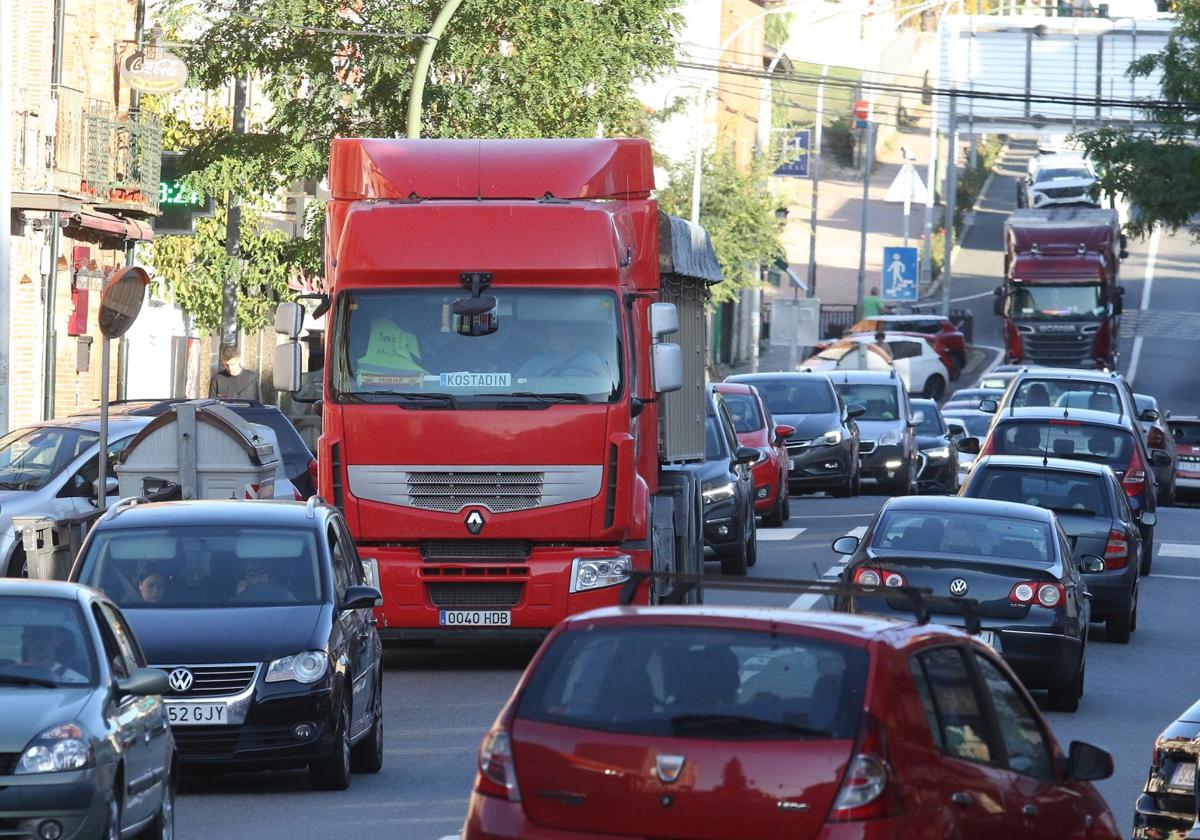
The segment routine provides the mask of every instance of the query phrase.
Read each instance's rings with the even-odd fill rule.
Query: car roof
[[[784,380],[793,378],[802,379],[819,379],[828,381],[828,377],[825,372],[802,371],[776,371],[772,372],[763,372],[728,375],[722,384],[733,384],[737,383],[753,385],[757,382]]]
[[[11,597],[34,597],[51,598],[78,603],[91,595],[100,594],[89,587],[64,581],[16,578],[0,578],[0,598]]]
[[[1058,458],[1044,458],[1040,456],[1008,455],[988,455],[977,459],[976,468],[987,466],[1041,469],[1097,475],[1111,472],[1111,468],[1104,464],[1095,463],[1078,460]]]
[[[1017,378],[1023,380],[1027,378],[1048,378],[1110,383],[1122,379],[1120,374],[1113,372],[1067,368],[1039,367],[1038,368],[1024,369],[1017,371]]]
[[[840,383],[855,384],[881,384],[898,385],[902,384],[900,379],[895,373],[894,368],[889,371],[877,371],[844,369],[830,370],[825,373],[835,385]]]
[[[309,513],[310,506],[293,501],[228,499],[128,504],[111,509],[97,524],[96,529],[218,525],[225,527],[241,527],[259,525],[266,527],[319,527],[321,517]],[[320,503],[312,503],[313,513],[333,510]]]
[[[714,383],[713,387],[722,393],[729,394],[740,394],[749,395],[757,392],[749,384],[737,382],[727,382]]]
[[[1055,517],[1052,512],[1035,506],[1003,501],[954,496],[917,496],[913,497],[894,497],[885,502],[884,510],[969,513],[990,516],[1000,516],[1040,521],[1051,521]]]
[[[930,314],[894,314],[890,315],[878,315],[862,319],[886,322],[897,322],[927,320],[944,321],[948,320],[946,316]]]
[[[13,430],[40,428],[71,428],[95,432],[99,432],[99,418],[97,414],[93,420],[91,416],[77,416],[55,419],[33,424]],[[153,419],[149,417],[133,416],[114,416],[109,418],[109,438],[139,431]]]
[[[1089,409],[1036,406],[1003,407],[998,415],[1001,422],[1011,420],[1056,420],[1077,421],[1091,425],[1100,425],[1130,429],[1129,420],[1127,416],[1114,413]]]

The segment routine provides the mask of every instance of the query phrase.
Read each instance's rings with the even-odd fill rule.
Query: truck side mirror
[[[654,340],[658,341],[670,334],[677,332],[679,328],[678,312],[675,304],[664,302],[651,303],[649,316],[651,333]]]
[[[679,390],[683,384],[683,364],[681,346],[675,343],[657,342],[652,347],[652,373],[655,392],[661,394]]]
[[[280,303],[276,311],[274,329],[277,334],[285,336],[289,339],[296,339],[299,335],[303,326],[305,311],[300,304],[293,302]]]
[[[301,351],[299,343],[294,340],[277,345],[274,351],[273,377],[274,385],[277,390],[293,394],[301,389]]]
[[[996,316],[1002,316],[1004,303],[1003,287],[995,287],[993,294],[993,311]]]

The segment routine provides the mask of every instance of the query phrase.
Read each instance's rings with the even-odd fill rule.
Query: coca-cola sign
[[[120,64],[120,76],[135,90],[145,93],[160,95],[170,94],[182,88],[188,78],[188,68],[183,60],[170,52],[157,48],[152,56],[143,51],[138,51],[129,56]]]

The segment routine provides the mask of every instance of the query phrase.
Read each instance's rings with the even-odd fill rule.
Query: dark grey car
[[[894,495],[912,495],[916,493],[921,461],[915,433],[916,422],[907,390],[894,369],[890,372],[855,370],[830,372],[828,375],[847,406],[861,406],[864,410],[857,420],[861,438],[859,444],[861,477],[873,480],[887,493]]]
[[[980,458],[960,492],[962,496],[1028,504],[1053,511],[1068,537],[1075,559],[1090,555],[1104,559],[1104,569],[1083,574],[1092,598],[1092,619],[1106,622],[1107,641],[1127,643],[1136,626],[1138,597],[1138,561],[1143,547],[1138,523],[1149,516],[1151,525],[1156,514],[1149,512],[1134,514],[1115,474],[1107,465],[1063,459],[1017,456],[987,456]]]
[[[0,579],[0,721],[0,834],[6,837],[118,840],[145,831],[151,839],[173,837],[176,770],[176,751],[161,696],[167,689],[167,675],[146,667],[142,651],[122,614],[108,598],[87,587],[59,582]]]

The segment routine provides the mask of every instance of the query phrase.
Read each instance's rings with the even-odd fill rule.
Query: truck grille
[[[167,697],[193,699],[205,697],[236,695],[253,685],[259,668],[259,664],[223,664],[219,665],[159,665],[153,666],[169,674],[179,669],[185,669],[192,674],[192,685],[188,690],[180,692],[173,689]]]
[[[419,547],[421,557],[424,562],[519,562],[529,559],[531,551],[531,544],[525,541],[509,540],[438,540],[421,542]]]
[[[1074,367],[1086,365],[1091,361],[1093,334],[1061,334],[1027,333],[1022,332],[1021,337],[1027,361],[1038,364]]]
[[[439,608],[512,608],[520,601],[524,587],[524,583],[497,583],[493,584],[475,583],[428,583],[427,587],[432,603]]]
[[[470,505],[483,506],[494,512],[508,512],[532,509],[541,505],[544,476],[542,472],[427,472],[410,471],[407,476],[408,494],[413,507],[426,510],[445,512],[456,512]]]

